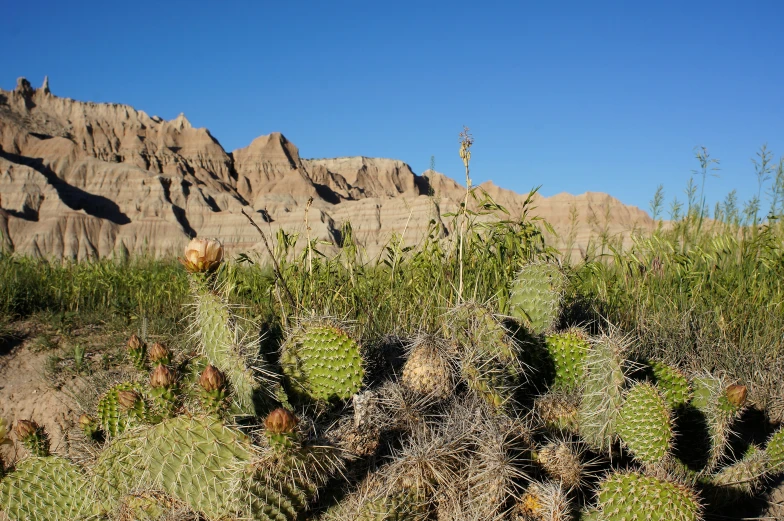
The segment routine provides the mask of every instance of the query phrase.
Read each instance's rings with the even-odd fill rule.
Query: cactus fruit
[[[558,266],[550,263],[531,263],[522,267],[513,281],[510,289],[509,314],[536,335],[543,334],[553,330],[556,326],[559,318],[563,292],[566,284],[566,278]]]
[[[555,369],[553,388],[569,392],[579,389],[584,379],[585,360],[590,347],[587,336],[580,328],[572,328],[566,331],[545,336],[546,346]]]
[[[631,521],[642,519],[653,521],[697,521],[702,519],[700,502],[695,492],[685,486],[635,472],[617,472],[609,475],[600,483],[597,495],[598,499],[599,519],[606,521]]]
[[[203,408],[208,412],[214,414],[219,414],[225,407],[227,397],[225,375],[219,370],[212,365],[208,365],[200,374],[198,395]]]
[[[43,427],[39,426],[36,422],[28,420],[18,420],[14,429],[16,435],[24,446],[33,456],[44,457],[50,455],[50,442],[48,436]]]
[[[129,339],[127,343],[127,352],[134,366],[139,370],[144,370],[146,358],[146,344],[134,333]]]
[[[596,449],[608,450],[617,439],[616,425],[623,398],[623,390],[627,380],[623,365],[625,360],[623,356],[627,346],[627,338],[613,334],[601,337],[589,352],[585,359],[586,373],[584,391],[578,412],[579,428],[580,433],[587,442]]]
[[[404,366],[401,381],[402,385],[418,394],[428,396],[438,400],[443,400],[452,396],[455,386],[454,372],[447,354],[447,349],[443,340],[423,335],[415,339],[410,349],[410,353]]]
[[[673,433],[673,427],[669,408],[656,387],[647,383],[638,383],[628,391],[620,411],[617,426],[617,430],[621,439],[637,460],[644,464],[654,464],[662,462],[671,452]]]
[[[172,356],[170,350],[160,343],[156,342],[148,349],[148,357],[150,361],[153,365],[169,365],[172,360]]]
[[[181,500],[194,510],[203,513],[211,519],[237,514],[242,511],[248,488],[247,479],[252,466],[253,449],[247,437],[240,432],[225,426],[215,419],[180,416],[145,429],[130,431],[115,439],[100,455],[94,468],[98,497],[103,498],[105,509],[112,509],[123,495],[137,489],[161,490]]]
[[[89,482],[75,464],[59,456],[48,456],[42,457],[34,456],[25,459],[19,463],[13,471],[0,482],[0,510],[4,511],[11,521],[69,521],[82,518],[92,513],[93,499]]]
[[[150,395],[158,411],[165,417],[171,417],[176,409],[178,400],[177,381],[174,371],[163,365],[157,365],[150,375]]]
[[[198,338],[201,354],[213,365],[225,374],[231,387],[234,410],[239,415],[255,415],[254,395],[261,387],[251,366],[259,362],[248,356],[248,346],[244,345],[244,334],[223,298],[208,288],[203,282],[194,280],[196,307],[193,325]]]
[[[139,392],[141,387],[137,384],[124,382],[111,387],[98,401],[97,410],[98,418],[102,429],[107,436],[112,437],[119,435],[130,427],[136,426],[146,421],[148,416],[147,407]]]
[[[777,430],[768,440],[765,450],[768,462],[768,470],[773,476],[784,472],[784,427]]]
[[[654,381],[670,408],[674,410],[685,405],[691,400],[692,394],[690,385],[686,376],[676,368],[658,361],[649,362]]]
[[[517,505],[516,510],[525,521],[570,521],[573,517],[573,510],[566,491],[560,484],[551,482],[542,483],[532,482],[529,486]]]
[[[339,327],[328,323],[302,323],[298,329],[291,333],[281,347],[280,362],[290,388],[295,392],[312,400],[327,402],[334,399],[344,400],[349,398],[360,390],[364,374],[363,363],[358,343]]]
[[[582,460],[581,452],[575,444],[562,440],[552,441],[532,452],[532,459],[539,464],[552,479],[561,482],[566,489],[572,489],[578,487],[582,482],[585,469],[585,465]]]

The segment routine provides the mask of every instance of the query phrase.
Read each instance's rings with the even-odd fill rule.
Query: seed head
[[[14,429],[17,436],[21,441],[35,434],[39,430],[39,426],[36,422],[29,420],[18,420]]]
[[[140,399],[139,395],[136,391],[128,390],[124,390],[118,392],[117,398],[118,402],[123,409],[128,410],[133,409],[136,405]]]
[[[271,412],[265,420],[265,426],[268,431],[273,434],[280,434],[293,432],[298,422],[297,417],[289,411],[283,408],[278,408]]]
[[[185,250],[184,257],[180,261],[189,272],[194,273],[205,273],[213,271],[217,268],[223,259],[224,251],[220,242],[215,239],[192,239]]]
[[[208,365],[202,372],[199,379],[199,383],[204,390],[209,391],[215,391],[223,388],[225,384],[225,377],[223,373],[212,365]]]
[[[176,380],[174,372],[164,365],[157,365],[155,369],[152,372],[150,378],[150,385],[154,388],[170,388],[175,384]]]

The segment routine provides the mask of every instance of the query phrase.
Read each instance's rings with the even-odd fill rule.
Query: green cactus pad
[[[584,332],[578,329],[572,329],[564,332],[547,335],[545,339],[547,350],[554,365],[555,373],[553,385],[553,389],[560,389],[568,392],[576,390],[583,384],[585,372],[585,359],[590,348],[590,344]]]
[[[346,400],[361,389],[364,374],[363,363],[358,343],[339,327],[329,324],[304,325],[290,335],[281,347],[280,362],[290,388],[295,392],[317,401]]]
[[[611,474],[600,483],[597,496],[600,513],[598,517],[604,521],[635,521],[643,519],[653,521],[697,521],[702,519],[700,502],[695,492],[684,486],[634,472]]]
[[[673,429],[670,411],[667,404],[658,391],[656,387],[647,383],[638,383],[627,392],[624,402],[621,408],[617,426],[618,433],[624,444],[632,453],[636,459],[645,464],[655,464],[661,462],[666,456],[670,454],[673,436]]]
[[[19,463],[14,471],[0,481],[0,509],[13,521],[69,521],[83,518],[91,513],[93,504],[90,484],[77,466],[62,457],[57,456],[29,457]]]
[[[768,461],[768,470],[773,475],[784,473],[784,427],[778,429],[768,440],[765,450]]]
[[[519,271],[510,288],[509,314],[519,322],[527,327],[535,334],[542,334],[552,330],[557,324],[559,317],[563,291],[566,283],[566,278],[558,266],[548,263],[532,263],[525,266]]]
[[[767,476],[768,460],[766,452],[753,445],[751,445],[742,459],[724,468],[709,480],[709,483],[720,488],[716,493],[717,498],[711,503],[720,503],[722,499],[726,501],[733,501],[736,496],[751,496],[758,492]],[[735,494],[727,494],[727,488]]]
[[[725,378],[709,374],[705,374],[691,380],[694,391],[690,406],[697,411],[692,413],[692,421],[687,417],[683,422],[686,426],[684,438],[693,438],[692,443],[698,443],[708,448],[706,461],[701,462],[706,469],[710,471],[716,468],[727,450],[732,433],[733,422],[739,417],[743,406],[735,404],[728,398],[728,390],[731,383]],[[693,427],[701,423],[705,425],[706,432],[701,432]]]
[[[484,401],[495,408],[502,408],[512,400],[514,388],[510,383],[506,373],[498,368],[495,364],[476,359],[472,360],[464,360],[461,364],[461,376],[471,390]]]
[[[623,392],[626,382],[626,377],[623,365],[627,338],[614,336],[603,336],[588,353],[585,360],[586,374],[583,395],[578,411],[579,432],[587,442],[596,449],[609,450],[617,438],[616,426],[623,399]]]
[[[128,382],[122,382],[110,388],[99,400],[97,406],[97,410],[98,420],[104,433],[109,437],[114,437],[119,435],[129,428],[135,427],[148,420],[149,414],[146,403],[143,398],[140,399],[135,409],[125,410],[121,406],[118,401],[118,394],[122,391],[133,391],[139,393],[141,398],[143,388],[140,384]]]
[[[670,408],[675,409],[684,406],[691,400],[692,392],[687,377],[680,371],[676,368],[658,361],[651,361],[649,364],[656,384]]]
[[[197,280],[194,285],[196,305],[193,327],[197,333],[201,354],[213,365],[225,374],[230,384],[235,412],[242,415],[255,415],[254,395],[261,386],[250,366],[256,364],[261,361],[250,360],[246,353],[247,347],[243,345],[244,336],[224,299]]]
[[[202,512],[211,518],[233,515],[242,511],[248,488],[247,481],[254,449],[247,437],[240,432],[225,426],[214,418],[194,418],[180,416],[145,429],[130,431],[115,439],[100,455],[94,469],[98,496],[105,499],[104,508],[111,509],[118,499],[134,489],[161,490],[182,501],[195,511]]]

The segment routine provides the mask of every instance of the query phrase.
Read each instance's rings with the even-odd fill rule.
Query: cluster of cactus
[[[214,286],[222,252],[215,244],[196,243],[182,262],[193,274],[195,356],[132,336],[127,349],[137,377],[106,387],[93,410],[77,420],[95,456],[80,465],[52,452],[45,430],[30,420],[18,420],[14,430],[27,455],[8,470],[0,460],[0,509],[11,519],[169,519],[176,510],[207,520],[439,521],[470,519],[524,521],[671,519],[681,521],[701,521],[709,508],[760,493],[768,478],[784,472],[784,429],[773,433],[764,446],[751,445],[737,461],[730,456],[733,427],[744,407],[747,389],[727,379],[706,373],[691,376],[662,361],[629,361],[628,339],[614,331],[593,337],[575,326],[558,331],[564,276],[555,265],[539,263],[523,267],[509,291],[508,309],[466,301],[445,312],[443,329],[413,334],[398,363],[395,357],[371,360],[347,327],[329,319],[302,319],[282,337],[276,357],[262,364],[244,335],[225,295]],[[8,442],[8,428],[0,420],[0,444]]]

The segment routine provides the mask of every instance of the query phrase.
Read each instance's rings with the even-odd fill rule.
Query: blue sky
[[[543,195],[602,191],[645,209],[658,184],[665,184],[667,199],[682,195],[691,171],[697,167],[693,147],[702,145],[721,161],[720,178],[710,178],[705,191],[711,204],[736,187],[742,200],[757,192],[751,159],[764,142],[779,157],[784,154],[784,30],[784,1],[539,2],[381,2],[327,2],[68,2],[6,3],[1,37],[0,88],[12,89],[18,76],[26,76],[36,87],[48,73],[54,94],[82,100],[124,103],[168,119],[183,112],[195,126],[207,127],[228,151],[247,145],[256,136],[279,130],[299,147],[302,158],[359,155],[397,158],[408,162],[417,174],[427,169],[434,155],[437,169],[462,182],[464,177],[458,153],[458,132],[467,124],[475,137],[471,175],[476,183],[491,179],[499,185],[521,192],[541,184]]]

